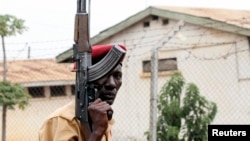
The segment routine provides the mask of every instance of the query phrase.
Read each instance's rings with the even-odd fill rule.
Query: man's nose
[[[116,86],[116,84],[113,76],[109,76],[107,81],[106,84],[107,86],[115,88]]]

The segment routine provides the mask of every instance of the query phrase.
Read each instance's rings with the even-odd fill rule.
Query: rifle
[[[75,116],[79,119],[81,123],[89,123],[92,121],[89,117],[87,108],[88,108],[90,102],[93,102],[99,96],[96,96],[96,89],[94,86],[93,81],[97,80],[104,76],[116,66],[125,55],[125,51],[118,45],[114,45],[104,58],[97,63],[92,66],[91,53],[92,51],[89,36],[89,15],[86,9],[86,0],[77,0],[77,12],[75,16],[74,40],[73,49],[73,58],[76,64],[76,68],[75,70],[76,74],[75,89]],[[112,117],[112,113],[107,115],[110,120]]]

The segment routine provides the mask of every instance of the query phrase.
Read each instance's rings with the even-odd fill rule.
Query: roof
[[[173,7],[156,6],[152,7],[149,7],[144,10],[137,13],[133,15],[113,26],[101,32],[95,36],[91,38],[91,42],[93,45],[98,43],[110,37],[138,22],[147,17],[151,15],[159,16],[165,18],[173,19],[178,20],[182,20],[185,22],[200,26],[212,28],[223,31],[229,32],[236,33],[241,35],[250,36],[250,11],[242,10],[217,9],[207,8],[202,8],[180,7]],[[68,60],[72,57],[73,52],[72,48],[62,53],[57,56],[56,57],[57,62],[64,62]]]
[[[163,9],[173,11],[181,13],[185,13],[191,15],[199,17],[211,19],[223,22],[245,28],[250,28],[250,11],[246,10],[235,10],[227,9],[209,8],[196,8],[188,7],[190,8],[184,7],[173,7],[159,6],[156,8]]]
[[[49,82],[53,82],[53,84],[58,84],[64,82],[70,82],[72,83],[75,79],[75,73],[71,72],[70,67],[71,64],[67,63],[57,63],[55,59],[39,59],[35,60],[21,60],[9,61],[7,62],[7,66],[8,70],[7,71],[7,81],[14,82],[12,83],[30,84],[39,83],[40,85],[43,81],[45,84]],[[0,67],[0,71],[3,75],[3,69],[4,68]],[[0,64],[2,67],[3,63],[4,62],[0,62]],[[2,75],[1,76],[0,74],[0,78],[2,81]]]

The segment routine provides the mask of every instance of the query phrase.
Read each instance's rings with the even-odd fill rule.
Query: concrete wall
[[[7,141],[34,141],[38,139],[38,131],[42,124],[45,118],[56,109],[69,102],[69,101],[74,99],[74,97],[72,96],[62,96],[64,97],[46,98],[42,98],[34,99],[30,100],[30,104],[29,105],[24,111],[20,110],[16,107],[16,110],[8,110],[7,113],[7,128],[6,137]]]
[[[199,87],[201,95],[205,96],[207,99],[216,103],[218,107],[218,112],[213,122],[219,124],[250,124],[249,107],[248,103],[250,96],[250,92],[249,85],[250,81],[249,64],[250,63],[249,46],[247,37],[236,35],[238,34],[224,32],[185,23],[185,26],[167,43],[159,50],[159,59],[176,57],[178,64],[178,70],[181,71],[187,82],[193,82]],[[162,26],[161,18],[154,22],[151,18],[146,18],[140,23],[136,24],[132,27],[123,31],[101,43],[120,43],[125,44],[129,49],[124,64],[124,84],[120,92],[114,105],[115,111],[115,115],[117,122],[114,128],[115,136],[122,139],[132,140],[135,139],[144,139],[143,134],[149,128],[150,86],[150,76],[142,72],[142,60],[150,60],[152,47],[157,47],[162,39],[167,37],[169,31],[179,22],[170,19],[168,26]],[[169,77],[170,72],[159,73],[158,90],[160,93],[161,88]],[[144,21],[150,21],[150,27],[146,28],[142,26]]]

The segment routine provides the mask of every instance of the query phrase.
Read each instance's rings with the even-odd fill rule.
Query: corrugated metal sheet
[[[171,11],[188,14],[200,17],[208,18],[224,22],[247,28],[250,28],[250,11],[246,10],[237,10],[225,9],[207,8],[201,8],[183,7],[176,7],[160,6],[156,6],[156,8],[158,8]]]
[[[75,73],[71,72],[71,68],[72,64],[68,63],[56,63],[56,59],[38,59],[36,60],[22,60],[8,61],[7,66],[8,70],[7,71],[7,80],[12,82],[23,83],[35,82],[50,81],[63,81],[74,80],[75,78]],[[3,68],[4,67],[0,67],[0,71],[1,73],[0,78],[2,81]],[[3,62],[0,62],[0,65],[3,66]]]

